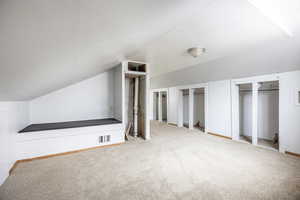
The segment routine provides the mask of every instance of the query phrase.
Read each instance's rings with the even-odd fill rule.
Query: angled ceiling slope
[[[147,45],[137,54],[137,58],[144,56],[153,68],[151,69],[152,77],[158,76],[168,72],[179,70],[190,66],[202,64],[218,59],[238,54],[264,44],[268,45],[273,42],[280,44],[285,43],[294,43],[294,46],[299,46],[300,20],[300,0],[294,0],[232,0],[220,1],[216,0],[202,12],[197,12],[191,17],[178,23],[175,27]],[[189,55],[186,50],[195,46],[206,48],[206,53],[196,58]],[[272,51],[271,47],[268,51]]]
[[[205,8],[211,0],[168,0],[162,1],[136,0],[126,1],[112,0],[108,1],[96,0],[80,0],[76,1],[64,0],[41,1],[35,0],[22,1],[18,0],[2,0],[0,4],[0,67],[0,101],[11,100],[26,100],[34,98],[103,72],[150,40],[157,37],[171,28],[178,21],[197,8]]]
[[[0,4],[0,101],[27,100],[40,96],[103,72],[125,58],[146,61],[151,64],[151,75],[156,76],[196,64],[203,63],[231,55],[269,40],[286,40],[284,32],[258,9],[246,0],[172,0],[156,1],[142,0],[122,1],[114,0],[108,1],[96,0],[84,1],[57,0],[47,1],[29,0],[25,1],[15,0],[3,0]],[[296,0],[289,0],[295,4],[291,11],[288,6],[284,7],[284,15],[288,9],[294,21],[288,24],[293,32],[294,38],[297,38],[299,17],[295,14],[298,5]],[[202,57],[195,59],[186,55],[185,50],[196,45],[202,46],[208,49],[207,53]],[[273,0],[279,2],[285,0]],[[286,21],[291,21],[288,17]]]

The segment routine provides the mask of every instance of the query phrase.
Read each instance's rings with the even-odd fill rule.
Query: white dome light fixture
[[[193,47],[194,48],[189,48],[187,51],[190,55],[196,58],[197,57],[201,55],[206,52],[206,49],[205,48]]]

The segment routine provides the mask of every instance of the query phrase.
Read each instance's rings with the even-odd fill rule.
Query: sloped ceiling
[[[145,61],[151,63],[151,76],[157,76],[194,65],[208,62],[241,52],[267,41],[282,40],[291,40],[278,25],[268,18],[258,9],[246,0],[151,0],[134,0],[126,1],[112,0],[108,1],[100,0],[47,0],[43,1],[37,0],[0,0],[0,101],[27,100],[37,97],[95,75],[112,67],[117,63],[125,58]],[[273,0],[279,5],[281,14],[286,17],[284,21],[288,21],[287,26],[291,28],[295,45],[299,45],[297,38],[300,19],[298,14],[299,6],[298,0]],[[194,46],[201,46],[207,48],[207,54],[195,59],[185,53],[186,49]],[[282,7],[281,2],[289,2]],[[290,2],[295,3],[291,8]]]
[[[217,59],[189,67],[163,74],[158,76],[152,77],[151,82],[151,89],[200,83],[212,81],[231,79],[255,76],[268,74],[285,72],[289,71],[300,70],[300,46],[295,45],[294,40],[275,40],[273,41],[269,41],[248,49],[223,58]]]
[[[260,2],[264,1],[269,3],[269,7],[277,14],[284,17],[282,23],[287,27],[292,35],[288,35],[280,26],[262,11],[248,1],[232,0],[215,1],[202,12],[192,13],[190,18],[184,20],[179,23],[172,29],[144,47],[140,54],[141,58],[146,57],[146,60],[154,67],[151,69],[152,77],[158,76],[168,72],[179,70],[190,66],[197,65],[244,52],[259,46],[273,42],[278,43],[288,43],[292,40],[295,46],[299,46],[300,10],[300,1],[296,0],[287,1],[281,0],[256,0]],[[206,53],[196,59],[186,53],[186,50],[195,46],[206,48]],[[286,55],[282,54],[283,58]]]

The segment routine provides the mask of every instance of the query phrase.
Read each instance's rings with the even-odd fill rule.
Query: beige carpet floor
[[[201,133],[200,131],[190,131],[184,128],[178,128],[155,122],[152,122],[152,141],[135,140],[116,147],[92,150],[74,154],[29,162],[20,164],[13,173],[0,188],[0,200],[149,200],[162,200],[169,199],[184,200],[199,199],[212,200],[251,200],[269,200],[300,199],[300,158],[286,155],[273,151]]]

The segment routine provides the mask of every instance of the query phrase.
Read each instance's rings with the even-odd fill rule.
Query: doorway
[[[268,82],[261,82],[258,91],[258,145],[278,150],[279,148],[279,91],[279,81],[272,81]]]
[[[205,89],[203,88],[198,88],[194,89],[194,104],[193,108],[194,112],[194,119],[193,123],[194,125],[194,129],[199,130],[203,132],[205,132]]]
[[[250,80],[248,79],[241,79],[233,80],[232,85],[232,133],[233,139],[250,143],[270,149],[282,151],[280,144],[279,121],[279,80],[275,77],[271,79],[270,77]]]
[[[162,91],[161,94],[161,106],[162,112],[161,110],[162,114],[162,122],[166,122],[167,124],[168,120],[168,96],[166,91]]]
[[[189,89],[183,89],[182,92],[182,105],[183,121],[183,126],[187,128],[189,128]]]
[[[159,103],[158,105],[159,97],[159,93],[157,92],[153,92],[153,120],[159,120]]]
[[[240,84],[239,87],[239,129],[240,127],[239,134],[239,140],[249,143],[252,143],[252,84],[250,83],[248,84]]]

